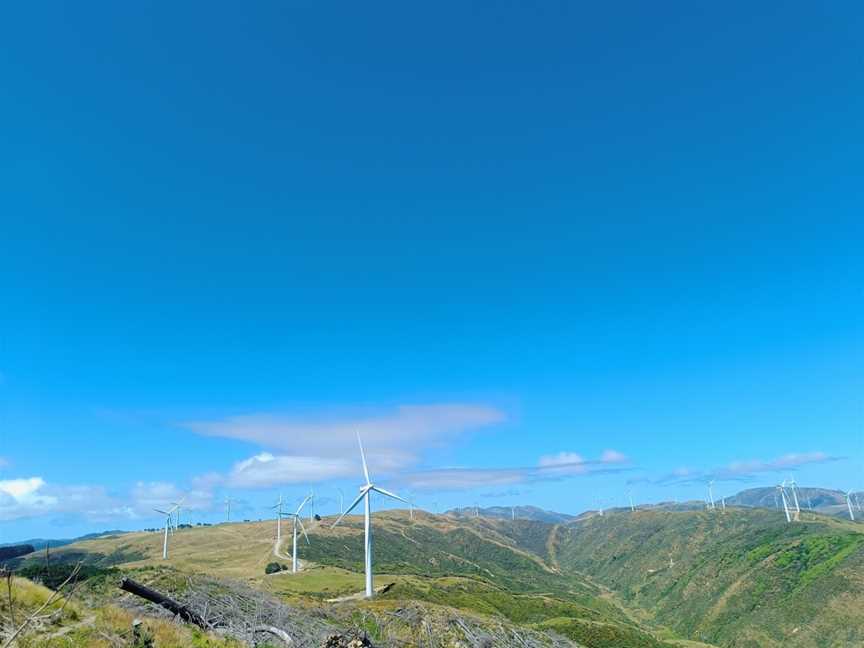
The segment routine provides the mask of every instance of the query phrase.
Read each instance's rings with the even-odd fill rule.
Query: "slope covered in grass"
[[[556,534],[556,556],[563,570],[582,572],[616,592],[627,605],[649,611],[656,622],[672,628],[683,636],[727,646],[852,646],[864,644],[864,527],[822,517],[802,523],[788,524],[776,512],[739,509],[723,514],[719,512],[686,513],[662,511],[643,511],[599,517],[560,529]]]

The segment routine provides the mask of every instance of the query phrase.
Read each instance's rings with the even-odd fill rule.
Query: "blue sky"
[[[529,503],[568,512],[623,503],[628,481],[640,501],[704,496],[704,480],[719,476],[717,492],[775,483],[794,472],[799,484],[864,488],[864,410],[863,406],[864,188],[860,172],[864,94],[860,42],[864,10],[854,3],[696,6],[691,3],[592,5],[585,3],[467,3],[340,5],[313,3],[45,3],[5,7],[0,25],[0,197],[0,540],[153,525],[150,509],[187,492],[195,520],[218,520],[225,495],[241,499],[242,516],[258,518],[280,490],[292,499],[315,487],[322,511],[333,511],[337,487],[351,494],[361,479],[352,434],[361,429],[374,473],[426,506]]]

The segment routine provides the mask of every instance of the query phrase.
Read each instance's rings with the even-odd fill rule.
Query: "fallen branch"
[[[82,563],[78,563],[67,578],[51,595],[39,609],[27,618],[24,622],[7,640],[2,646],[2,648],[7,648],[13,644],[16,639],[27,627],[31,622],[37,618],[44,609],[53,603],[67,584],[78,576]]]
[[[294,645],[293,639],[285,631],[273,626],[263,625],[254,628],[253,632],[263,632],[272,634],[280,638],[288,646]]]
[[[205,630],[210,630],[211,626],[206,620],[186,606],[158,592],[140,584],[133,580],[128,578],[123,578],[118,586],[123,590],[152,602],[160,606],[178,616],[185,621],[193,624]]]

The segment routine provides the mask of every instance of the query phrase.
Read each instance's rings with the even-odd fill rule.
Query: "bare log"
[[[276,627],[267,625],[262,625],[254,627],[254,632],[263,632],[272,634],[280,638],[286,645],[290,646],[294,645],[293,640],[287,632]]]
[[[205,630],[210,630],[211,626],[199,615],[184,605],[168,597],[129,578],[123,578],[120,583],[119,587],[123,590],[152,602],[175,614],[188,623],[191,623]]]

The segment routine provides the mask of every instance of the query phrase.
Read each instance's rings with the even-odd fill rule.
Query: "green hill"
[[[309,528],[311,545],[301,545],[302,573],[263,574],[268,561],[288,563],[289,542],[274,557],[273,522],[223,525],[181,530],[171,538],[169,561],[161,561],[161,534],[137,533],[93,539],[56,550],[54,561],[78,561],[151,580],[159,574],[168,587],[181,587],[187,575],[201,574],[238,581],[340,623],[354,623],[361,617],[377,629],[379,645],[420,645],[380,629],[392,626],[392,615],[412,605],[422,619],[447,619],[448,632],[469,621],[491,636],[506,636],[514,627],[535,633],[539,647],[559,636],[589,648],[668,648],[709,642],[718,646],[855,646],[864,641],[864,526],[808,514],[802,523],[787,525],[775,511],[730,508],[727,512],[647,510],[634,513],[618,511],[559,524],[531,520],[437,516],[418,512],[414,521],[403,511],[380,512],[374,517],[376,585],[389,588],[371,603],[351,597],[362,589],[362,524],[356,516],[333,530],[328,519]],[[20,559],[23,565],[39,565],[39,554]]]
[[[806,516],[803,523],[787,524],[782,515],[764,510],[730,509],[726,515],[719,512],[686,513],[662,511],[642,511],[629,515],[614,515],[594,518],[574,526],[559,528],[556,534],[556,557],[563,571],[583,573],[616,592],[628,606],[648,611],[652,621],[668,626],[681,635],[726,646],[855,646],[864,644],[864,527],[820,516]]]

